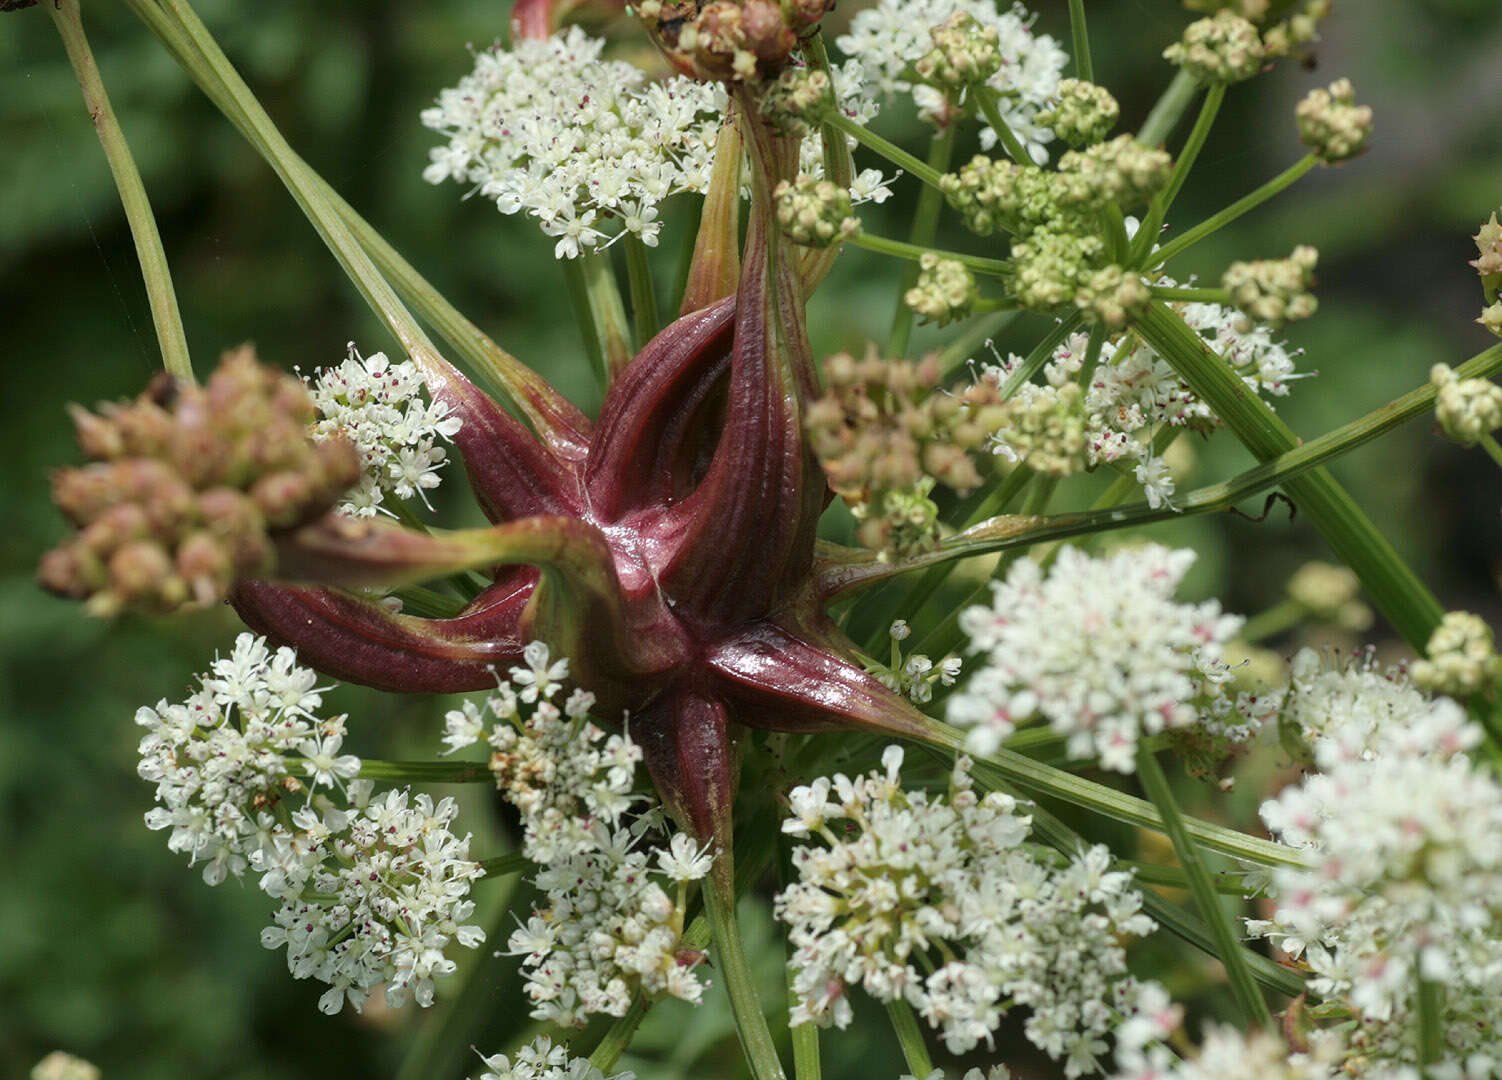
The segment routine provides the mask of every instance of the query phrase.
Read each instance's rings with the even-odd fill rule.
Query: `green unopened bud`
[[[1483,224],[1473,238],[1478,251],[1478,258],[1469,263],[1477,272],[1490,300],[1502,286],[1502,226],[1499,222],[1497,213],[1493,212],[1487,222]]]
[[[1017,165],[1004,159],[992,159],[982,155],[977,155],[956,173],[944,175],[939,183],[949,202],[963,217],[968,228],[979,235],[988,235],[1000,227],[1020,238],[1024,238],[1040,225],[1055,220],[1060,214],[1054,175],[1034,165]]]
[[[763,92],[761,103],[763,113],[781,129],[790,133],[805,133],[833,103],[831,80],[824,71],[805,68],[788,68]]]
[[[1424,690],[1464,698],[1489,689],[1502,674],[1502,661],[1496,652],[1493,632],[1479,616],[1462,610],[1446,613],[1426,645],[1426,658],[1415,663],[1412,670],[1414,682]]]
[[[1289,580],[1286,586],[1287,596],[1313,619],[1355,632],[1363,631],[1369,628],[1373,620],[1372,610],[1359,600],[1360,582],[1356,574],[1346,567],[1320,561],[1311,561],[1300,568]]]
[[[997,434],[998,444],[1004,456],[1018,463],[1024,463],[1034,471],[1058,477],[1071,475],[1083,469],[1087,463],[1087,427],[1082,390],[1077,383],[1069,382],[1057,387],[1029,385],[1007,404],[1007,422]]]
[[[1105,88],[1083,80],[1069,78],[1060,80],[1057,89],[1058,101],[1052,108],[1038,113],[1035,118],[1038,124],[1051,128],[1055,135],[1076,148],[1101,141],[1117,122],[1120,111],[1117,101]]]
[[[1327,164],[1337,164],[1353,158],[1364,151],[1372,129],[1372,111],[1370,107],[1354,105],[1354,88],[1348,79],[1339,79],[1327,88],[1314,88],[1297,106],[1296,113],[1301,141],[1308,146]]]
[[[934,47],[913,64],[917,74],[924,82],[957,95],[966,87],[986,81],[1001,68],[1002,59],[998,45],[998,31],[993,27],[983,26],[967,13],[956,12],[930,31]]]
[[[946,258],[928,251],[920,257],[920,272],[915,286],[905,293],[903,302],[924,320],[946,325],[969,314],[978,296],[975,280],[968,268],[958,260]]]
[[[1332,7],[1331,0],[1306,0],[1302,11],[1297,12],[1265,30],[1263,37],[1264,51],[1269,58],[1283,57],[1300,50],[1318,40],[1318,23],[1330,14]]]
[[[855,509],[859,523],[856,534],[863,544],[878,551],[879,561],[888,561],[894,557],[904,557],[931,550],[943,536],[938,521],[938,507],[929,496],[934,484],[933,478],[924,478],[904,488],[886,492],[878,506],[866,505]]]
[[[1318,308],[1317,300],[1308,290],[1313,284],[1313,272],[1319,253],[1312,247],[1300,244],[1287,259],[1234,262],[1223,275],[1222,284],[1231,294],[1233,304],[1248,317],[1248,322],[1261,322],[1274,326],[1312,316]]]
[[[1098,267],[1097,260],[1105,247],[1098,236],[1040,227],[1026,239],[1014,242],[1012,252],[1016,265],[1014,285],[1019,302],[1029,309],[1046,311],[1071,302],[1087,278]]]
[[[796,243],[809,247],[824,248],[859,232],[862,224],[851,214],[851,196],[849,190],[828,181],[801,174],[794,182],[782,180],[774,191],[777,220],[784,233]]]
[[[1076,306],[1112,328],[1121,327],[1144,310],[1151,298],[1147,285],[1139,274],[1125,270],[1117,265],[1110,265],[1090,275],[1075,295]]]
[[[1431,368],[1430,381],[1436,388],[1436,417],[1445,435],[1452,440],[1466,446],[1475,445],[1484,436],[1502,427],[1502,386],[1483,379],[1460,379],[1448,365],[1436,364]]]
[[[1199,20],[1189,26],[1180,41],[1168,47],[1163,55],[1169,62],[1178,65],[1203,82],[1233,83],[1250,78],[1260,70],[1265,54],[1261,39],[1256,28],[1251,22],[1229,10],[1222,10],[1213,17]]]
[[[1165,151],[1142,144],[1130,135],[1123,135],[1083,150],[1071,150],[1061,157],[1058,166],[1059,199],[1067,204],[1084,208],[1097,208],[1112,202],[1123,209],[1146,203],[1167,184],[1172,170],[1172,160]]]
[[[1480,324],[1489,332],[1498,337],[1502,337],[1502,299],[1486,307],[1476,321]]]

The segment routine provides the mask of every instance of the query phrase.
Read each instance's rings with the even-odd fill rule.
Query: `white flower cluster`
[[[916,704],[931,702],[935,683],[948,687],[954,685],[959,676],[963,663],[960,657],[950,655],[943,658],[936,664],[927,654],[913,653],[903,659],[900,643],[910,635],[911,630],[905,620],[896,620],[889,629],[892,646],[890,665],[867,666],[883,685],[903,695]]]
[[[1118,1056],[1120,1068],[1112,1080],[1334,1080],[1345,1075],[1339,1068],[1342,1051],[1340,1040],[1326,1033],[1316,1033],[1306,1051],[1291,1051],[1282,1038],[1271,1032],[1243,1033],[1229,1026],[1215,1025],[1210,1027],[1196,1056],[1180,1060],[1159,1043],[1145,1052]]]
[[[956,763],[947,798],[901,788],[902,749],[892,746],[883,753],[882,770],[852,779],[840,773],[793,790],[783,832],[825,841],[793,850],[797,878],[775,900],[775,913],[790,926],[796,1000],[789,1022],[845,1027],[853,1019],[847,989],[858,984],[879,1001],[906,1000],[958,1054],[989,1038],[1013,1004],[1030,1008],[1024,1031],[1034,1044],[1065,1064],[1071,1078],[1094,1069],[1106,1047],[1103,1037],[1136,1012],[1147,988],[1126,973],[1121,938],[1154,930],[1127,873],[1110,872],[1107,848],[1084,850],[1061,869],[1043,863],[1024,847],[1030,822],[1009,796],[994,792],[978,798],[968,774],[968,758]]]
[[[565,1044],[555,1045],[547,1035],[539,1035],[512,1056],[501,1054],[481,1057],[487,1070],[478,1080],[634,1080],[635,1073],[627,1070],[607,1077],[585,1058],[571,1057]]]
[[[547,899],[509,939],[506,953],[522,956],[534,1017],[564,1026],[582,1026],[591,1014],[624,1015],[637,991],[698,1002],[705,987],[696,972],[698,954],[680,956],[688,883],[706,876],[713,858],[681,833],[653,857],[621,819],[632,805],[645,809],[648,798],[631,793],[641,750],[624,735],[608,735],[587,719],[594,695],[575,689],[560,708],[556,702],[568,677],[567,659],[552,661],[546,644],[534,641],[524,649],[524,662],[482,707],[469,702],[447,714],[445,743],[454,751],[487,739],[497,786],[522,814],[524,855],[543,866],[535,881]],[[671,897],[659,880],[677,888]]]
[[[522,40],[509,49],[498,44],[477,54],[475,70],[439,95],[438,104],[421,113],[422,124],[448,137],[448,144],[432,149],[424,178],[435,185],[451,178],[493,200],[506,215],[524,212],[537,219],[546,235],[557,238],[555,257],[570,258],[609,245],[627,232],[655,247],[661,227],[658,206],[672,194],[706,191],[727,99],[723,86],[678,76],[657,83],[629,62],[601,59],[605,42],[573,27],[545,41]],[[876,170],[867,170],[852,185],[852,201],[881,200],[889,194]],[[802,172],[822,175],[820,142],[814,137],[804,141]],[[871,103],[851,103],[846,110],[864,122],[876,111]],[[836,92],[843,96],[851,75],[836,72]]]
[[[1219,423],[1213,412],[1157,353],[1131,336],[1132,345],[1127,350],[1107,341],[1084,397],[1087,463],[1135,462],[1135,475],[1152,507],[1171,503],[1175,485],[1164,458],[1152,453],[1152,437],[1165,426],[1208,429]],[[1214,304],[1191,303],[1182,310],[1185,319],[1257,394],[1286,396],[1294,373],[1294,357],[1264,324],[1242,325],[1243,316],[1235,309]],[[1087,335],[1075,334],[1058,348],[1044,370],[1046,384],[1025,384],[1016,395],[1020,401],[1056,395],[1078,377],[1086,355]],[[1012,355],[983,370],[987,377],[1001,382],[1023,359]],[[995,437],[994,452],[1016,462],[1022,456],[1003,430]]]
[[[410,990],[423,1006],[432,1001],[432,980],[455,969],[443,950],[452,939],[469,948],[484,940],[478,927],[462,925],[473,911],[468,888],[484,871],[467,857],[468,840],[448,831],[456,811],[452,799],[436,804],[421,794],[409,809],[407,792],[390,791],[372,801],[370,782],[355,780],[361,760],[341,752],[345,718],[318,719],[324,689],[288,648],[269,650],[263,637],[241,634],[230,657],[216,659],[197,693],[184,702],[139,709],[136,722],[146,728],[138,772],[156,785],[157,807],[145,815],[148,828],[172,830],[168,847],[204,864],[203,877],[211,886],[248,869],[260,874],[259,887],[283,905],[261,937],[267,948],[288,947],[288,966],[295,978],[314,977],[331,985],[318,1004],[326,1012],[338,1012],[347,998],[358,1010],[373,987],[384,983],[390,1003],[400,1004]],[[339,806],[318,788],[347,788],[348,806]]]
[[[935,47],[931,32],[957,13],[971,16],[982,27],[996,30],[1001,66],[987,83],[1001,95],[999,107],[1003,119],[1039,165],[1047,161],[1046,144],[1053,140],[1053,131],[1036,123],[1036,113],[1051,108],[1057,96],[1060,73],[1069,57],[1051,36],[1032,33],[1033,16],[1018,3],[1002,11],[993,0],[879,0],[878,5],[855,14],[848,33],[836,39],[837,48],[860,63],[867,94],[885,97],[910,93],[924,118],[943,117],[947,105],[942,91],[923,82],[913,66]],[[997,142],[996,133],[988,126],[981,131],[982,146],[989,151]]]
[[[439,469],[448,461],[445,448],[437,444],[438,439],[451,440],[461,426],[460,417],[448,415],[447,406],[422,399],[423,379],[415,364],[409,361],[392,364],[383,352],[363,358],[350,342],[346,359],[336,367],[316,369],[309,386],[319,418],[312,427],[315,440],[342,434],[354,444],[362,459],[363,475],[358,485],[349,491],[338,509],[353,516],[370,516],[387,511],[381,506],[387,493],[404,500],[417,496],[427,502],[426,492],[440,485]]]
[[[1310,852],[1311,868],[1280,867],[1271,874],[1277,908],[1271,920],[1249,922],[1249,929],[1306,960],[1314,974],[1309,989],[1329,1002],[1346,1002],[1356,1022],[1348,1037],[1353,1056],[1376,1077],[1387,1064],[1402,1068],[1416,1063],[1417,986],[1421,977],[1440,986],[1446,1066],[1435,1074],[1481,1080],[1502,1076],[1495,1035],[1502,1027],[1502,784],[1463,752],[1480,740],[1454,703],[1428,703],[1407,685],[1397,685],[1361,666],[1323,673],[1309,671],[1307,659],[1297,666],[1290,708],[1302,717],[1328,705],[1332,719],[1319,728],[1313,751],[1320,770],[1263,805],[1262,818],[1276,838]]]
[[[1222,651],[1242,626],[1242,618],[1224,614],[1215,600],[1195,605],[1176,603],[1173,594],[1193,561],[1195,552],[1148,545],[1095,559],[1072,547],[1063,547],[1055,565],[1046,573],[1030,559],[1016,562],[1004,582],[995,582],[991,607],[974,606],[961,613],[961,626],[987,661],[948,705],[949,720],[969,731],[967,746],[981,754],[992,752],[1023,721],[1039,716],[1068,737],[1067,752],[1075,759],[1097,758],[1104,768],[1131,773],[1139,739],[1162,731],[1189,728],[1231,743],[1246,741],[1261,725],[1267,705],[1248,695],[1235,696]]]
[[[985,1070],[978,1068],[971,1068],[963,1075],[962,1080],[1010,1080],[1011,1076],[1010,1070],[1004,1065],[994,1065]],[[935,1069],[922,1080],[947,1080],[946,1075],[942,1069]],[[898,1080],[920,1080],[911,1074],[905,1074]]]

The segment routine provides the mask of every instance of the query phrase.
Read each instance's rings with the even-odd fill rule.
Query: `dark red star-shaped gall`
[[[526,641],[542,638],[571,658],[575,677],[611,708],[630,710],[630,729],[661,796],[696,834],[727,844],[736,776],[736,746],[743,727],[780,731],[871,730],[916,737],[924,732],[923,716],[862,668],[851,644],[824,612],[829,598],[850,581],[832,548],[816,559],[816,528],[828,490],[806,442],[800,414],[817,384],[806,332],[796,251],[770,222],[770,186],[792,167],[794,147],[752,122],[747,143],[758,174],[739,284],[734,294],[683,316],[656,336],[617,376],[594,425],[540,380],[528,386],[526,406],[535,434],[441,360],[427,367],[429,392],[464,421],[455,439],[477,497],[494,526],[485,539],[494,560],[493,584],[453,619],[399,615],[340,589],[255,582],[240,585],[234,603],[250,626],[296,648],[302,661],[340,678],[396,692],[457,692],[493,687],[495,670],[517,661]],[[347,580],[318,570],[317,542],[327,536],[329,566],[359,560],[359,543],[326,524],[300,540],[308,580]],[[445,541],[391,529],[373,533],[382,560],[409,544],[416,562],[426,561]]]

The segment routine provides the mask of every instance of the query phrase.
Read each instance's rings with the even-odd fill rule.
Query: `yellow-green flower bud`
[[[1436,364],[1431,368],[1430,381],[1436,388],[1436,417],[1445,435],[1461,445],[1472,446],[1492,431],[1502,427],[1502,386],[1483,379],[1460,379],[1448,365]]]
[[[915,71],[924,82],[955,94],[969,86],[985,82],[1001,67],[1002,60],[998,44],[998,31],[993,27],[983,26],[966,12],[956,12],[931,31],[934,47],[914,64]]]
[[[1147,305],[1150,299],[1148,287],[1139,274],[1125,270],[1118,265],[1110,265],[1090,275],[1075,295],[1076,306],[1112,328],[1119,328],[1140,313]]]
[[[1287,596],[1313,619],[1352,631],[1362,631],[1370,627],[1374,618],[1371,610],[1359,600],[1360,582],[1356,574],[1347,567],[1320,561],[1312,561],[1302,566],[1289,580],[1286,586]]]
[[[1032,310],[1049,310],[1072,301],[1088,275],[1096,269],[1096,261],[1104,248],[1100,237],[1041,227],[1025,240],[1014,241],[1012,251],[1016,264],[1015,288],[1020,304]]]
[[[974,277],[964,263],[929,252],[921,255],[919,276],[915,285],[904,294],[904,302],[924,320],[945,325],[969,314],[978,296]]]
[[[1372,129],[1372,109],[1368,106],[1354,105],[1354,89],[1348,79],[1339,79],[1327,88],[1314,88],[1297,106],[1296,113],[1301,141],[1308,146],[1327,164],[1341,163],[1364,152]]]
[[[1114,139],[1085,149],[1066,152],[1059,160],[1057,177],[1059,201],[1074,206],[1091,209],[1113,203],[1124,209],[1146,203],[1167,184],[1172,168],[1172,160],[1165,151],[1142,144],[1130,135],[1121,135]]]
[[[828,75],[822,70],[789,67],[765,89],[761,103],[763,114],[789,133],[804,133],[833,102],[832,89]]]
[[[1306,245],[1299,245],[1287,259],[1234,262],[1223,275],[1222,284],[1231,294],[1233,304],[1252,322],[1262,322],[1276,327],[1284,323],[1310,317],[1317,309],[1317,300],[1308,290],[1313,284],[1313,271],[1318,259],[1318,250]]]
[[[1481,315],[1476,321],[1495,336],[1502,337],[1502,299],[1484,308]]]
[[[852,216],[850,191],[829,181],[801,174],[794,182],[781,181],[774,192],[777,219],[784,233],[797,243],[808,247],[823,248],[860,232],[860,220]]]
[[[1427,658],[1416,662],[1412,669],[1413,681],[1423,689],[1456,697],[1466,697],[1489,689],[1502,674],[1502,661],[1496,652],[1493,632],[1479,616],[1462,610],[1446,613],[1426,645]]]
[[[1105,88],[1083,80],[1069,78],[1060,80],[1057,89],[1058,101],[1052,108],[1038,113],[1035,118],[1036,123],[1052,128],[1055,135],[1076,148],[1100,142],[1117,122],[1120,111],[1117,101]]]
[[[1180,41],[1168,47],[1163,54],[1168,61],[1181,67],[1203,82],[1233,83],[1250,78],[1260,70],[1265,57],[1265,50],[1256,28],[1251,22],[1229,10],[1221,10],[1213,17],[1199,20],[1189,26]]]
[[[1502,226],[1499,222],[1497,213],[1493,212],[1487,222],[1483,224],[1473,238],[1478,251],[1478,258],[1468,263],[1475,268],[1490,299],[1502,286]]]

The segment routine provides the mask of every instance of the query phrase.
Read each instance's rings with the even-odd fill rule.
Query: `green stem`
[[[1211,129],[1225,97],[1226,83],[1215,83],[1209,87],[1194,127],[1179,154],[1167,185],[1152,201],[1149,211],[1132,245],[1131,262],[1135,266],[1149,252],[1174,201],[1185,183]]]
[[[1150,147],[1157,147],[1165,143],[1200,89],[1200,84],[1196,78],[1181,68],[1155,104],[1137,136],[1138,141]]]
[[[1040,371],[1052,357],[1057,348],[1083,323],[1083,313],[1075,312],[1057,323],[1035,346],[1019,365],[1009,373],[999,390],[1000,397],[1004,400],[1010,399],[1020,387]]]
[[[1280,634],[1298,625],[1306,616],[1306,608],[1292,600],[1285,599],[1272,607],[1247,620],[1237,638],[1244,643],[1253,644]]]
[[[479,861],[487,879],[495,879],[523,873],[536,868],[534,863],[519,853],[510,853]]]
[[[898,290],[896,308],[885,354],[890,357],[904,357],[909,343],[914,313],[905,301],[905,293],[915,285],[920,271],[917,265],[905,267]],[[926,185],[920,190],[909,239],[911,247],[926,250],[932,245],[943,205],[942,195],[938,188]],[[926,163],[938,173],[948,172],[955,143],[955,125],[947,125],[933,136]]]
[[[645,346],[657,333],[661,326],[654,283],[645,245],[638,235],[629,234],[624,237],[632,311],[638,349]]]
[[[1383,535],[1325,468],[1283,480],[1284,488],[1335,551],[1357,575],[1383,614],[1412,647],[1422,650],[1444,610]],[[1163,357],[1255,457],[1264,462],[1299,448],[1299,441],[1290,429],[1178,315],[1155,301],[1136,326],[1146,342]]]
[[[359,775],[361,779],[396,783],[441,784],[459,784],[493,782],[494,776],[486,764],[465,762],[393,761],[362,759]]]
[[[1499,467],[1502,467],[1502,446],[1491,434],[1483,434],[1478,441],[1479,444]]]
[[[821,144],[825,177],[840,187],[849,189],[854,177],[853,159],[845,138],[838,127],[826,120],[820,124]],[[837,112],[839,104],[833,100],[835,79],[821,30],[816,31],[802,42],[802,49],[811,69],[824,72],[829,80],[831,105]]]
[[[785,1074],[758,998],[735,914],[734,891],[726,875],[716,870],[706,882],[702,893],[716,955],[717,968],[728,995],[743,1048],[755,1080],[785,1080]]]
[[[826,126],[831,126],[855,138],[857,142],[893,163],[926,184],[938,188],[942,176],[918,158],[846,116],[837,109],[825,111],[822,120]]]
[[[1417,1013],[1416,1035],[1422,1076],[1428,1080],[1434,1075],[1430,1067],[1440,1062],[1444,1055],[1444,1030],[1442,1008],[1442,988],[1437,982],[1419,976],[1416,995]]]
[[[631,358],[630,339],[630,327],[609,251],[582,253],[577,261],[583,264],[581,269],[587,298],[602,353],[607,365],[608,378],[606,385],[623,370]]]
[[[933,253],[945,258],[961,262],[970,268],[994,277],[1001,277],[1011,274],[1013,267],[1007,261],[948,251],[936,251],[929,247],[890,238],[859,232],[848,238],[847,243],[876,252],[916,262],[926,254]]]
[[[1150,286],[1149,291],[1152,298],[1172,302],[1194,302],[1230,305],[1232,301],[1229,290],[1222,288],[1207,288]]]
[[[145,187],[109,98],[83,28],[78,0],[53,0],[42,5],[50,14],[60,35],[109,166],[127,219],[138,257],[164,367],[171,375],[188,383],[194,382],[191,359],[167,259]]]
[[[1069,0],[1070,21],[1077,77],[1082,80],[1093,82],[1094,76],[1083,0]]]
[[[609,385],[609,365],[604,348],[603,338],[596,323],[593,308],[590,302],[588,285],[581,258],[561,260],[565,283],[576,322],[578,326],[589,362],[599,384],[603,387]]]
[[[1034,164],[1026,150],[1018,140],[1001,114],[998,107],[999,93],[985,84],[977,84],[971,90],[983,116],[997,136],[1000,143],[1010,157],[1018,164],[1029,165]]]
[[[1190,886],[1187,873],[1182,868],[1122,859],[1117,862],[1122,868],[1133,871],[1135,879],[1141,883],[1188,890]],[[1211,874],[1211,880],[1217,894],[1245,898],[1246,894],[1241,875],[1233,872]]]
[[[1190,247],[1239,218],[1288,188],[1319,163],[1319,157],[1311,153],[1268,182],[1160,248],[1148,257],[1147,263],[1154,267],[1164,265]]]
[[[1137,772],[1144,789],[1159,812],[1201,916],[1206,920],[1217,947],[1216,952],[1225,967],[1232,991],[1248,1022],[1256,1028],[1271,1029],[1272,1018],[1265,999],[1257,986],[1243,957],[1240,939],[1219,897],[1196,844],[1190,836],[1167,778],[1152,751],[1142,747],[1137,754]]]
[[[934,1068],[915,1015],[906,1001],[900,997],[886,1002],[886,1010],[902,1050],[909,1072],[918,1080],[925,1080]]]

